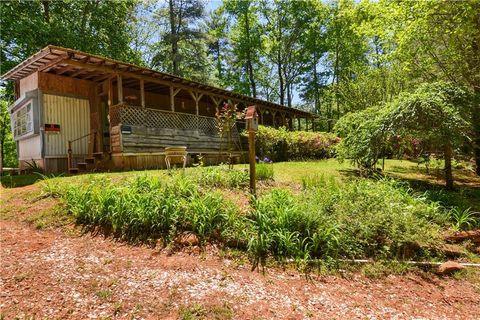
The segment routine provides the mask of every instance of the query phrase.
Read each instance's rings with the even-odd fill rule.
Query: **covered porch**
[[[290,130],[314,130],[313,114],[175,76],[123,62],[70,49],[50,45],[7,73],[5,77],[15,81],[17,99],[30,88],[30,80],[37,82],[40,93],[64,97],[65,102],[59,110],[65,110],[64,114],[74,122],[77,115],[70,111],[67,97],[74,97],[88,103],[87,118],[75,124],[79,130],[73,131],[66,121],[59,122],[64,145],[68,142],[69,148],[65,148],[65,156],[72,154],[74,159],[67,158],[68,168],[86,166],[90,163],[98,163],[97,158],[105,159],[103,169],[136,169],[164,167],[164,151],[166,147],[179,146],[186,146],[192,162],[198,154],[211,159],[212,163],[228,153],[235,153],[240,157],[247,149],[239,135],[246,125],[239,120],[233,130],[233,150],[227,146],[227,141],[218,134],[216,112],[225,102],[235,104],[240,113],[249,105],[256,105],[260,124],[276,127],[284,126]],[[58,163],[57,168],[63,168],[63,155],[55,154]],[[41,134],[43,141],[53,135],[45,131]],[[80,158],[84,153],[83,149],[88,151],[83,162]]]

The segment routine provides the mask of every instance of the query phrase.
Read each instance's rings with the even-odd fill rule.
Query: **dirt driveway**
[[[467,281],[414,274],[392,275],[378,279],[370,279],[359,273],[343,276],[324,276],[314,275],[308,280],[302,273],[290,270],[269,269],[266,273],[252,272],[248,262],[224,255],[213,246],[202,252],[195,248],[174,253],[141,246],[132,246],[106,238],[78,232],[78,228],[38,230],[32,225],[17,219],[1,219],[0,224],[1,267],[0,272],[0,307],[2,318],[69,319],[269,319],[478,319],[480,315],[480,287]],[[35,211],[39,203],[29,207],[19,204],[19,215],[28,215],[28,211]]]

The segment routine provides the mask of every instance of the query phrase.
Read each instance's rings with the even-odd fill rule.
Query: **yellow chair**
[[[169,170],[171,169],[171,164],[182,163],[184,169],[186,166],[188,152],[186,151],[187,147],[183,146],[178,146],[180,147],[166,147],[165,150],[165,159],[166,165]]]

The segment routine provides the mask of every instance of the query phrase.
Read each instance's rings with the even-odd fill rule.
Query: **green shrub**
[[[198,183],[205,186],[223,187],[230,188],[239,188],[243,187],[248,186],[249,182],[249,176],[248,171],[245,170],[231,169],[224,165],[219,166],[205,167],[199,168],[200,172],[198,179]]]
[[[472,213],[448,211],[437,202],[430,201],[425,194],[415,194],[409,189],[391,180],[352,180],[341,183],[332,178],[318,176],[302,178],[303,189],[301,193],[294,194],[284,189],[274,188],[251,202],[250,213],[246,216],[242,214],[237,206],[225,199],[222,193],[206,186],[238,185],[242,171],[228,170],[233,176],[221,174],[223,169],[206,168],[197,175],[178,173],[168,176],[154,177],[143,174],[128,180],[112,181],[104,175],[90,176],[88,181],[83,181],[81,186],[73,184],[53,188],[50,184],[43,187],[52,196],[60,196],[65,202],[67,210],[73,215],[78,223],[93,226],[101,226],[117,237],[130,241],[149,241],[161,238],[166,245],[180,234],[187,232],[196,234],[201,242],[214,241],[248,250],[252,257],[255,265],[264,264],[269,256],[281,261],[292,258],[301,261],[313,258],[329,260],[343,258],[403,259],[426,258],[436,254],[436,249],[441,242],[440,232],[451,220],[455,220],[459,228],[473,226]]]
[[[257,180],[273,180],[274,172],[272,163],[258,163],[256,166],[256,176]]]
[[[168,243],[178,234],[184,232],[193,232],[202,240],[220,240],[229,241],[236,236],[236,231],[245,229],[245,226],[238,226],[244,221],[239,215],[238,209],[217,192],[203,192],[193,178],[178,174],[169,179],[161,179],[157,177],[139,176],[132,181],[122,181],[121,185],[104,178],[95,178],[82,189],[75,186],[68,187],[63,196],[66,201],[68,211],[73,214],[79,224],[98,225],[112,231],[115,236],[131,241],[144,241],[150,239],[162,238]]]
[[[256,263],[262,263],[270,255],[278,259],[291,258],[301,259],[308,258],[370,258],[401,259],[430,256],[435,250],[436,245],[440,242],[440,226],[434,223],[437,217],[446,213],[437,203],[427,203],[411,194],[410,190],[404,188],[393,181],[385,180],[380,181],[360,180],[351,181],[341,185],[333,180],[320,177],[316,182],[312,179],[304,179],[305,191],[299,195],[293,195],[284,190],[274,189],[256,201],[252,217],[257,235],[249,241],[249,249]]]
[[[271,127],[259,126],[256,136],[256,149],[257,155],[261,158],[268,157],[274,161],[301,160],[306,159],[321,159],[328,158],[333,156],[333,145],[337,144],[339,140],[334,134],[328,133],[297,131],[288,131],[284,128],[275,129]]]

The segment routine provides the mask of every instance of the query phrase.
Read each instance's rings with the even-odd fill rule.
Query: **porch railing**
[[[202,132],[207,135],[217,135],[216,120],[217,119],[209,117],[169,111],[125,105],[116,105],[111,107],[110,114],[110,121],[112,126],[116,126],[120,124],[144,126],[151,128],[165,128],[184,129],[197,130]]]
[[[204,116],[198,116],[194,114],[190,114],[142,107],[121,104],[110,107],[110,122],[112,127],[121,124],[139,126],[145,126],[148,128],[166,128],[175,129],[196,130],[206,135],[213,136],[218,136],[217,122],[216,118]],[[238,135],[238,129],[236,128],[234,135]],[[241,128],[241,122],[236,126]]]

